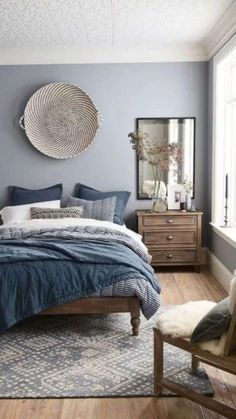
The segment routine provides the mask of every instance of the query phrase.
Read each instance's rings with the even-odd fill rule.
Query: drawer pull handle
[[[168,256],[166,256],[170,259],[174,257],[173,256],[172,254],[168,254]]]
[[[173,236],[169,235],[168,237],[167,235],[167,240],[172,240],[173,238]]]
[[[169,224],[173,223],[173,219],[169,219],[168,218],[167,223],[171,223]]]

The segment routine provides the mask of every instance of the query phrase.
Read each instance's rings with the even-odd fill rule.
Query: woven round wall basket
[[[75,157],[88,148],[95,136],[101,123],[102,119],[93,102],[87,94],[79,88],[70,84],[60,83],[50,83],[37,90],[28,101],[24,113],[19,122],[21,127],[24,129],[28,138],[34,147],[44,154],[53,158],[64,159]]]

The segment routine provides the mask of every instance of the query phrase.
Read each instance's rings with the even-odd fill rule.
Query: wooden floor
[[[181,398],[151,398],[126,398],[104,399],[87,399],[13,400],[0,400],[0,419],[201,419],[218,419],[222,416],[210,412],[209,410],[200,407],[193,403]],[[162,285],[162,301],[166,304],[180,304],[192,300],[205,299],[217,301],[225,297],[226,293],[210,274],[203,272],[199,274],[187,271],[183,272],[168,273],[164,272],[159,275]],[[216,395],[222,400],[236,407],[236,380],[228,374],[218,371],[211,367],[206,367],[210,376],[211,376]]]

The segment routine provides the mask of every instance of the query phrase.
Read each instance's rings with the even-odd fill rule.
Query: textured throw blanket
[[[160,286],[149,263],[150,259],[148,254],[140,244],[126,233],[105,227],[91,226],[70,226],[58,228],[52,228],[48,227],[29,230],[16,225],[10,228],[0,228],[0,332],[22,319],[37,313],[50,307],[65,303],[93,293],[117,282],[133,278],[141,278],[149,282],[156,292],[160,294]]]

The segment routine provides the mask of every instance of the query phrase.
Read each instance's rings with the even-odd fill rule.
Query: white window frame
[[[219,93],[219,86],[217,85],[218,77],[220,77],[220,66],[223,62],[225,58],[231,54],[236,47],[236,34],[213,59],[213,110],[212,133],[213,138],[212,151],[212,220],[211,224],[214,231],[236,248],[236,226],[234,225],[230,228],[222,228],[221,226],[224,220],[223,215],[224,215],[222,210],[219,206],[215,205],[217,197],[224,196],[225,180],[225,169],[220,161],[221,157],[219,142],[224,136],[224,130],[225,128],[223,124],[217,124],[218,113],[223,112],[223,109],[220,110],[217,100],[217,96]],[[222,89],[220,93],[222,95],[228,95],[227,88],[229,88],[230,79],[227,87],[226,83],[222,84]],[[232,218],[232,215],[229,208],[229,217]],[[225,102],[223,102],[221,106],[225,107]],[[233,208],[234,212],[236,208]]]

